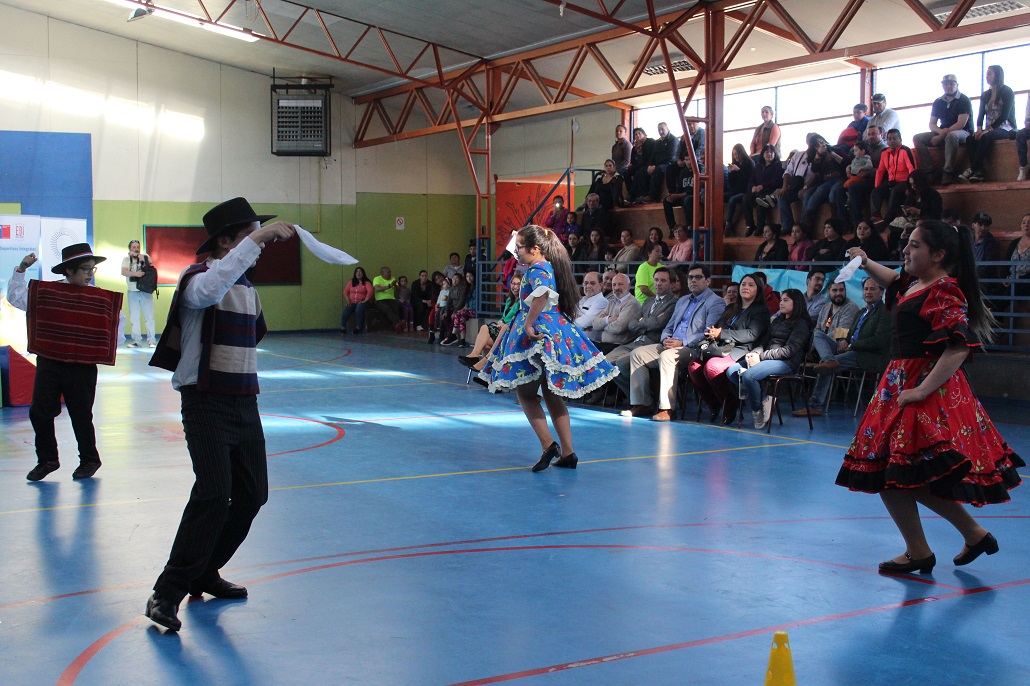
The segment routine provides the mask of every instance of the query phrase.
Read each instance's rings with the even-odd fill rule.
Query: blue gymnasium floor
[[[850,493],[832,484],[856,420],[839,406],[811,432],[800,418],[766,433],[679,422],[660,424],[579,406],[571,408],[580,469],[528,471],[540,452],[514,399],[467,385],[454,348],[429,347],[421,336],[348,338],[325,335],[272,335],[262,344],[260,402],[268,444],[272,493],[225,576],[250,588],[248,601],[193,600],[182,605],[183,632],[168,635],[140,616],[151,585],[164,562],[192,481],[178,414],[178,399],[165,372],[147,367],[149,350],[124,350],[115,368],[102,367],[95,417],[104,466],[92,480],[73,483],[74,441],[66,416],[57,419],[64,466],[36,485],[23,478],[35,462],[26,407],[0,410],[0,551],[0,683],[7,684],[647,684],[762,685],[774,630],[788,630],[799,685],[960,684],[1026,685],[1030,680],[1028,485],[1013,491],[1014,502],[979,511],[1003,550],[959,570],[950,563],[962,540],[941,519],[924,520],[939,563],[932,576],[890,577],[876,574],[876,563],[900,553],[904,546],[876,496]],[[999,424],[1003,434],[1023,457],[1030,455],[1030,441],[1024,426]]]

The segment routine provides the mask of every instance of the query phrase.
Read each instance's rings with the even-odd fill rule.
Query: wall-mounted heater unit
[[[279,156],[328,156],[331,152],[331,141],[330,92],[333,87],[332,83],[302,83],[298,84],[272,84],[271,89],[271,152]]]

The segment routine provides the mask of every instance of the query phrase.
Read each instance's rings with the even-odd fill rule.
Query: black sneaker
[[[91,478],[102,465],[99,463],[82,463],[73,471],[72,478],[75,479],[84,479]]]
[[[30,481],[38,481],[42,479],[52,472],[58,469],[60,465],[58,461],[49,461],[51,462],[39,463],[28,473],[26,478]]]

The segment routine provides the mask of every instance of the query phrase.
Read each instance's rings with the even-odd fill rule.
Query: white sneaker
[[[972,176],[973,172],[972,168],[967,168],[960,174],[960,178],[967,179],[968,179]]]
[[[156,343],[154,342],[150,342],[148,345],[149,348],[156,348]]]
[[[1027,180],[1027,175],[1028,167],[1020,167],[1016,180],[1017,181],[1023,181]]]
[[[763,429],[766,423],[763,418],[763,410],[753,411],[752,413],[753,421],[755,429]]]
[[[416,331],[420,331],[418,332],[424,331],[424,327],[420,325],[419,324],[416,328]]]
[[[762,423],[766,423],[771,420],[772,402],[772,396],[764,396],[762,402],[762,414],[764,422]]]

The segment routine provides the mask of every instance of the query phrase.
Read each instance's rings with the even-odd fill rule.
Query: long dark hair
[[[995,74],[995,81],[991,89],[996,93],[1005,85],[1005,79],[1004,70],[1001,65],[989,65],[987,70],[993,70]],[[992,95],[992,99],[994,99],[993,94]]]
[[[807,159],[810,164],[815,160],[820,142],[829,145],[825,138],[817,134],[812,134],[809,139],[808,145],[806,153]]]
[[[807,310],[807,303],[804,295],[799,289],[791,288],[782,292],[781,297],[789,297],[793,304],[793,309],[791,314],[785,318],[789,321],[792,320],[803,319],[810,322],[809,316]]]
[[[554,233],[548,229],[537,225],[529,225],[519,230],[519,235],[523,238],[526,249],[534,247],[539,247],[545,258],[551,265],[554,273],[559,299],[558,308],[568,319],[575,319],[578,315],[578,285],[575,278],[568,252]]]
[[[920,225],[923,239],[930,251],[944,251],[944,256],[941,265],[955,279],[966,298],[969,326],[980,341],[987,343],[993,339],[992,327],[997,323],[993,315],[985,306],[978,279],[971,231],[963,225],[954,227],[939,220],[925,220]]]
[[[352,285],[356,287],[361,285],[370,281],[367,277],[365,270],[361,267],[356,267],[353,276],[351,280]],[[361,273],[361,278],[358,277],[359,270]]]
[[[742,164],[747,164],[747,162],[750,158],[742,144],[738,143],[733,146],[731,153],[731,158],[733,162],[739,166]]]

